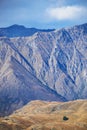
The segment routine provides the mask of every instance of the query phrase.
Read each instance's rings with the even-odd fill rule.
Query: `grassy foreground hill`
[[[16,111],[11,115],[0,119],[0,130],[87,130],[87,100],[78,100],[67,102],[52,102],[42,101],[36,100],[38,101],[32,101],[22,108]]]

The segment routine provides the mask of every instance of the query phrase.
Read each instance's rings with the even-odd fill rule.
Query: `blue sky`
[[[86,12],[87,4],[87,0],[0,0],[0,27],[4,27],[9,26],[15,24],[23,25],[27,27],[45,28],[54,28],[58,29],[59,28],[71,26],[79,24],[82,24],[87,22],[87,10]]]

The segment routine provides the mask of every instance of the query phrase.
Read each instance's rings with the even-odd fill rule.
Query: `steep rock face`
[[[22,54],[24,55],[33,67],[37,76],[43,83],[51,88],[64,97],[68,99],[66,100],[71,100],[81,98],[87,98],[87,52],[87,33],[86,28],[87,30],[87,24],[85,24],[83,25],[77,26],[70,28],[58,30],[51,32],[48,33],[40,32],[36,34],[31,37],[15,38],[11,39],[11,40]]]
[[[0,38],[0,102],[1,100],[0,109],[2,115],[3,111],[5,115],[22,106],[28,102],[28,101],[37,99],[46,100],[58,100],[62,101],[87,98],[87,24],[83,24],[85,25],[75,26],[75,27],[58,30],[53,31],[49,32],[38,32],[33,35],[34,36],[9,38],[3,37]],[[12,109],[9,109],[9,105],[10,107]]]
[[[0,43],[0,63],[0,116],[2,116],[7,115],[11,113],[15,110],[21,107],[27,103],[32,100],[40,99],[41,100],[47,100],[51,101],[52,100],[58,100],[63,101],[67,100],[60,95],[59,95],[54,91],[49,88],[49,87],[45,85],[36,77],[35,72],[33,68],[23,55],[22,55],[11,41],[7,38],[1,38]]]

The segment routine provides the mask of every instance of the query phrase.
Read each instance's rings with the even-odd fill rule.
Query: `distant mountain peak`
[[[4,37],[5,36],[10,38],[13,37],[20,37],[27,36],[31,36],[37,32],[50,32],[56,30],[54,29],[38,29],[33,27],[31,28],[26,28],[25,26],[21,25],[13,24],[15,25],[12,25],[8,27],[4,28],[0,28],[0,37]]]
[[[26,28],[22,25],[21,25],[16,24],[12,25],[6,28],[10,28],[8,29],[13,28],[15,29],[16,28],[21,28],[25,29]]]

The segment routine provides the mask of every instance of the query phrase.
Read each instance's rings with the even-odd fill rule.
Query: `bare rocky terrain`
[[[59,30],[38,31],[38,30],[30,34],[29,30],[25,33],[26,28],[22,26],[17,25],[6,28],[4,28],[0,29],[0,116],[5,116],[10,114],[17,109],[19,109],[32,100],[36,100],[59,101],[67,101],[79,99],[87,99],[87,24],[82,24],[84,25],[80,25],[69,28],[63,28]]]

